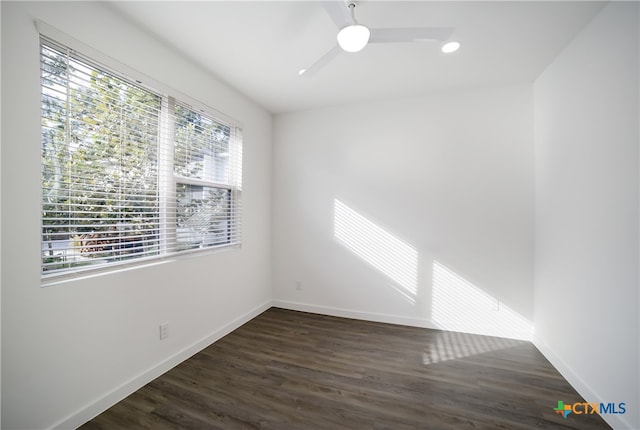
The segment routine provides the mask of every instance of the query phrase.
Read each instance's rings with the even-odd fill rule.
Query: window
[[[135,260],[160,257],[176,253],[239,245],[241,238],[241,130],[167,94],[162,94],[93,62],[63,46],[42,37],[41,44],[41,98],[42,265],[43,276],[80,271]]]

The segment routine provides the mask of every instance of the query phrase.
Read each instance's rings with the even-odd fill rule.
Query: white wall
[[[271,116],[252,102],[138,30],[99,3],[1,2],[2,86],[1,232],[2,236],[2,426],[9,429],[76,425],[266,307],[272,296],[270,281],[273,266],[273,296],[281,306],[350,316],[512,337],[528,337],[524,327],[535,318],[537,344],[588,400],[638,404],[638,33],[638,4],[610,4],[556,61],[535,84],[535,104],[531,85],[483,89],[279,115],[275,120],[273,154],[271,150]],[[41,288],[39,276],[39,56],[34,19],[41,19],[112,57],[240,120],[244,126],[244,244],[241,250],[188,259]],[[534,104],[536,141],[536,252],[535,314],[533,296]],[[636,409],[613,424],[640,428]],[[170,339],[158,341],[158,323],[170,321]],[[456,302],[443,301],[443,288]]]
[[[270,303],[270,188],[271,116],[253,103],[120,18],[108,8],[96,2],[46,3],[2,2],[2,370],[2,427],[8,429],[37,429],[60,425],[71,427],[78,425],[129,392],[263,309]],[[40,19],[114,58],[239,120],[244,126],[243,246],[240,250],[184,259],[152,267],[142,268],[41,288],[39,272],[39,179],[40,175],[39,96],[39,48],[34,19]],[[158,324],[164,320],[170,323],[170,337],[162,342],[158,340]]]
[[[592,402],[626,402],[626,415],[605,415],[606,420],[617,428],[640,429],[638,406],[640,401],[639,310],[639,239],[639,137],[638,2],[613,2],[607,6],[575,39],[535,82],[536,245],[535,260],[535,314],[536,344],[582,395]]]
[[[2,184],[2,177],[1,146],[2,126],[0,120],[0,191]],[[0,276],[0,346],[1,344],[1,315],[2,279],[1,274]],[[0,424],[2,421],[2,411],[1,388],[0,391]],[[0,245],[0,273],[2,273],[2,250]],[[2,213],[2,201],[0,198],[0,225],[1,227]],[[1,80],[2,60],[0,55],[0,84]],[[2,243],[2,230],[0,227],[0,244]],[[0,4],[0,21],[1,23],[2,11],[2,7]],[[2,46],[2,42],[1,31],[0,32],[0,47]],[[0,349],[0,370],[1,368],[1,347]],[[0,373],[0,387],[2,386],[1,377],[1,370]],[[1,117],[1,102],[0,104],[0,119]],[[1,83],[0,86],[1,89]]]
[[[273,225],[274,297],[276,304],[297,309],[317,310],[333,314],[513,337],[528,337],[519,333],[513,334],[505,327],[516,319],[520,323],[532,320],[533,196],[533,135],[532,86],[523,85],[345,106],[275,116],[273,165],[274,177]],[[457,291],[456,303],[435,303],[444,297],[437,288]],[[361,231],[353,236],[340,239],[340,225],[346,223],[345,231]]]

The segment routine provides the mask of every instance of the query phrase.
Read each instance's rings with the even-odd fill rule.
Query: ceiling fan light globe
[[[343,28],[338,32],[337,39],[339,45],[344,51],[353,53],[362,50],[368,43],[370,36],[370,31],[366,26],[359,24],[354,24]]]
[[[446,43],[441,47],[442,52],[447,54],[452,53],[457,51],[461,46],[460,42],[455,41],[451,41]]]

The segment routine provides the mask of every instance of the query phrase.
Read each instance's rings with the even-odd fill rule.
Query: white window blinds
[[[237,245],[241,242],[241,189],[242,139],[240,129],[168,95],[151,90],[48,39],[41,38],[42,140],[42,274],[49,276],[190,251]]]

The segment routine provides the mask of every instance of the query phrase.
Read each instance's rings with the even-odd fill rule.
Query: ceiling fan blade
[[[302,69],[299,73],[300,76],[305,77],[311,77],[316,73],[323,67],[336,57],[343,51],[337,44],[336,46],[323,55],[322,57],[306,69]]]
[[[343,0],[337,0],[330,0],[321,2],[322,3],[327,13],[334,22],[339,30],[349,25],[354,24],[354,20],[351,14],[349,9]]]
[[[371,29],[369,43],[387,43],[410,42],[428,40],[445,41],[453,34],[454,28],[446,27],[425,27],[423,28],[387,28]]]

